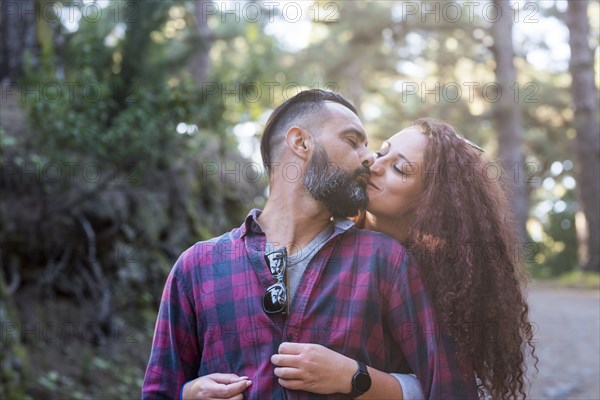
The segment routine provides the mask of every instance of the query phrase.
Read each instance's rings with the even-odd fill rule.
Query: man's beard
[[[348,217],[357,215],[359,210],[367,207],[368,201],[368,197],[366,189],[366,179],[370,173],[368,167],[362,166],[351,172],[346,171],[337,165],[330,162],[326,150],[318,144],[309,165],[303,183],[313,198],[323,203],[332,214],[333,216],[342,217]]]

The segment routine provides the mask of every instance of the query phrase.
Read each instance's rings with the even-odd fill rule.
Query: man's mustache
[[[359,166],[354,172],[354,177],[360,176],[362,175],[368,177],[371,175],[370,168],[366,166]]]
[[[353,178],[360,183],[366,185],[367,181],[371,174],[370,169],[369,167],[364,166],[360,166],[355,170],[353,174]]]

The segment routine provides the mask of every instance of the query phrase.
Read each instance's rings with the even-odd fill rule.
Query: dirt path
[[[532,284],[529,293],[529,301],[531,308],[531,320],[536,326],[537,347],[536,351],[539,358],[539,374],[534,377],[530,394],[532,399],[600,399],[600,292],[569,289],[560,289]]]

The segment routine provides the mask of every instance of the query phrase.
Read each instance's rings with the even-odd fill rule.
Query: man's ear
[[[288,146],[293,153],[297,156],[304,160],[308,159],[313,146],[313,139],[311,135],[305,130],[296,126],[292,126],[288,131],[286,135],[286,141]]]

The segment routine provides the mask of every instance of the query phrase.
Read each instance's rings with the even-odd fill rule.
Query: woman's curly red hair
[[[528,348],[535,359],[533,334],[528,315],[529,308],[523,293],[526,275],[519,259],[519,245],[501,177],[506,175],[499,164],[486,161],[481,152],[459,136],[451,125],[430,119],[419,119],[413,124],[426,135],[428,141],[423,168],[424,190],[415,209],[409,233],[409,248],[421,269],[424,280],[433,301],[436,312],[442,323],[450,329],[457,341],[461,352],[472,366],[480,382],[480,391],[489,393],[493,399],[526,397],[526,356]]]
[[[404,244],[410,251],[419,266],[440,323],[446,327],[458,344],[462,360],[472,366],[479,381],[480,395],[488,394],[494,399],[526,398],[526,356],[530,353],[537,365],[532,328],[528,316],[529,308],[523,293],[527,275],[518,257],[519,244],[511,217],[501,176],[506,175],[498,163],[488,161],[481,155],[482,151],[458,135],[454,128],[448,124],[430,119],[419,119],[413,125],[428,137],[424,165],[419,167],[425,190],[411,208],[412,215],[408,237]]]

